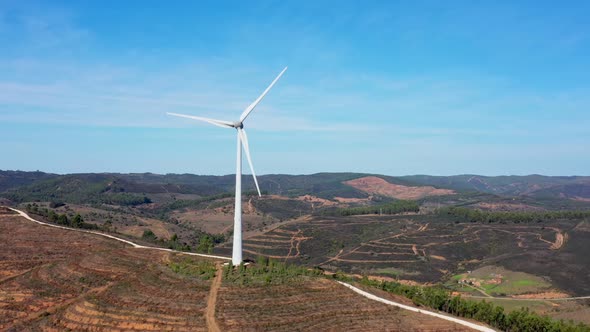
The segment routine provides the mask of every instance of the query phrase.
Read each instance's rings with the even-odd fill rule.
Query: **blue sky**
[[[397,2],[335,1],[217,2],[208,4],[203,1],[40,1],[0,1],[0,169],[40,170],[60,173],[79,172],[131,172],[229,174],[235,171],[235,132],[164,115],[166,111],[233,120],[257,97],[285,65],[290,68],[246,122],[257,174],[285,173],[296,174],[330,171],[372,172],[393,175],[418,174],[445,175],[471,173],[490,175],[509,174],[590,175],[590,3],[523,1],[407,1]]]

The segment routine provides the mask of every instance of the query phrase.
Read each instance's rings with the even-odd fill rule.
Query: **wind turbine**
[[[241,115],[238,121],[233,122],[181,114],[175,113],[166,113],[169,115],[197,120],[207,122],[214,125],[225,128],[235,128],[237,131],[237,146],[236,169],[235,203],[234,224],[234,232],[232,259],[232,265],[239,265],[242,261],[242,215],[241,188],[242,166],[242,146],[244,149],[259,197],[261,194],[253,166],[250,154],[247,136],[244,127],[244,121],[270,90],[284,73],[288,69],[285,67],[260,96],[245,109]]]

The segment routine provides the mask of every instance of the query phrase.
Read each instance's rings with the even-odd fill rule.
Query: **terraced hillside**
[[[134,249],[114,241],[92,235],[41,226],[11,215],[0,215],[0,263],[2,274],[0,282],[0,331],[11,327],[15,330],[31,329],[48,331],[81,330],[132,330],[153,331],[168,330],[191,331],[207,330],[203,317],[210,281],[181,277],[167,267],[167,262],[176,260],[176,256],[166,253]]]
[[[207,313],[215,312],[214,321],[223,330],[264,330],[275,331],[299,329],[304,330],[330,329],[363,330],[375,328],[397,331],[417,330],[426,331],[458,331],[461,327],[438,319],[403,311],[363,298],[327,279],[311,278],[302,283],[262,286],[245,286],[223,283],[214,301],[210,301],[212,280],[215,273],[214,262],[201,258],[190,258],[167,252],[133,248],[119,242],[90,234],[52,228],[32,223],[2,208],[0,217],[0,330],[81,331],[202,331],[208,329]]]
[[[50,214],[66,215],[70,220],[80,215],[84,222],[103,230],[137,238],[147,234],[152,244],[209,252],[212,242],[216,245],[230,240],[233,229],[233,193],[235,177],[231,176],[202,176],[187,174],[134,174],[100,173],[58,175],[38,172],[0,171],[0,203],[27,210],[38,218],[49,220]],[[403,199],[416,200],[422,213],[428,213],[445,206],[466,206],[494,210],[581,210],[590,208],[587,193],[588,177],[547,177],[537,176],[515,177],[480,177],[476,176],[438,177],[419,176],[399,177],[354,173],[319,173],[310,175],[266,175],[258,177],[263,197],[253,194],[254,184],[250,177],[244,177],[243,215],[243,229],[248,232],[265,231],[279,223],[310,215],[336,215],[344,209],[355,209],[361,207],[376,207]],[[473,185],[482,181],[487,184],[482,187]]]
[[[434,215],[418,215],[384,216],[369,215],[345,217],[315,217],[287,224],[256,236],[246,238],[244,242],[245,251],[253,257],[260,254],[287,261],[322,267],[330,271],[343,270],[350,273],[375,275],[424,282],[436,282],[444,280],[457,273],[465,272],[487,265],[498,265],[514,271],[520,271],[547,278],[554,286],[571,294],[590,295],[590,282],[588,278],[590,262],[582,247],[590,240],[585,221],[563,220],[516,224],[512,223],[468,223],[450,220]]]
[[[324,279],[313,279],[303,283],[267,286],[256,286],[242,287],[229,284],[222,287],[218,298],[217,319],[221,322],[220,327],[222,331],[238,330],[259,331],[277,330],[292,331],[397,331],[465,331],[469,329],[459,325],[386,305],[361,297],[332,281]]]

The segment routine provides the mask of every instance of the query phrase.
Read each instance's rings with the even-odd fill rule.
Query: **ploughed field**
[[[587,221],[549,221],[536,223],[466,223],[435,215],[320,217],[286,224],[260,235],[245,238],[243,251],[252,256],[260,254],[288,261],[302,263],[312,266],[319,266],[327,270],[342,270],[350,273],[376,275],[425,282],[436,282],[449,279],[453,275],[489,265],[497,265],[513,271],[521,271],[545,278],[555,287],[573,295],[590,295],[590,256],[587,251],[590,240],[590,228]]]
[[[133,330],[152,331],[167,330],[192,331],[206,330],[204,314],[210,281],[182,278],[167,267],[166,262],[176,257],[168,253],[136,249],[115,241],[93,235],[41,226],[19,217],[0,215],[0,263],[2,274],[0,282],[0,329],[60,331],[67,330]]]
[[[257,286],[244,287],[227,283],[222,286],[218,295],[216,316],[222,331],[231,330],[264,331],[274,330],[293,331],[309,330],[308,331],[468,331],[470,330],[460,325],[379,303],[359,296],[333,281],[319,278],[310,279],[279,285]]]
[[[210,301],[209,296],[217,262],[160,251],[132,248],[120,242],[94,235],[39,225],[0,209],[0,330],[15,331],[27,330],[42,331],[160,331],[164,330],[187,331],[208,330],[209,321],[204,317],[214,309],[214,320],[221,330],[324,330],[375,330],[406,331],[410,330],[451,331],[462,330],[460,326],[431,317],[398,309],[366,299],[330,280],[316,277],[307,277],[297,282],[274,285],[254,285],[246,286],[224,281],[217,293],[216,301]],[[214,303],[214,308],[208,308],[208,303]]]

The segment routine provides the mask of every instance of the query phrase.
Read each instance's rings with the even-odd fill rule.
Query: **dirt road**
[[[220,329],[215,319],[215,308],[217,300],[217,295],[222,281],[223,267],[221,264],[217,264],[217,270],[215,276],[211,285],[209,296],[207,302],[206,317],[207,327],[210,332],[220,332]]]
[[[231,258],[227,257],[195,253],[191,252],[187,252],[179,251],[171,249],[156,247],[146,246],[137,244],[131,241],[120,238],[107,234],[99,232],[79,229],[70,228],[66,227],[43,222],[34,219],[24,212],[20,210],[8,207],[13,211],[16,212],[21,216],[29,220],[39,224],[47,226],[66,230],[70,231],[74,231],[92,234],[101,236],[116,240],[131,245],[135,248],[157,250],[178,253],[180,254],[196,256],[212,258],[216,259],[231,260]]]
[[[432,316],[459,324],[479,331],[488,332],[494,331],[493,329],[464,320],[425,310],[409,306],[381,298],[343,282],[337,281],[337,282],[359,294],[370,299],[389,305],[396,306],[403,309]],[[70,231],[74,231],[98,235],[109,238],[132,245],[135,248],[157,250],[180,253],[181,254],[199,256],[227,260],[232,260],[228,257],[184,252],[167,249],[140,245],[128,240],[122,239],[111,235],[98,232],[64,227],[43,222],[33,219],[24,212],[13,208],[9,208],[21,216],[33,222],[43,225],[62,229]],[[207,324],[210,331],[220,331],[215,319],[215,307],[217,298],[217,294],[221,284],[222,272],[222,265],[218,264],[216,275],[211,287],[207,305],[206,316]]]
[[[495,332],[495,330],[489,327],[477,324],[457,318],[448,316],[438,313],[413,307],[396,302],[384,299],[348,284],[340,281],[336,281],[342,285],[367,298],[389,305],[398,307],[407,310],[428,315],[432,316],[449,321],[471,328],[478,331],[485,332]]]

